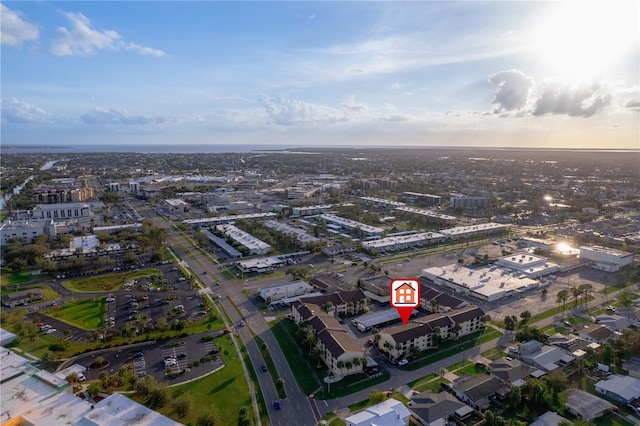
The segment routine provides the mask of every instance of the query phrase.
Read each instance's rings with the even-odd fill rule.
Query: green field
[[[246,378],[243,371],[241,363],[233,346],[229,334],[215,340],[222,354],[228,351],[229,355],[223,355],[225,366],[220,370],[201,379],[185,384],[170,388],[170,393],[174,396],[188,392],[193,401],[193,411],[189,416],[178,419],[169,405],[157,411],[173,418],[184,424],[194,423],[200,413],[206,411],[213,411],[221,421],[221,424],[237,424],[238,415],[241,407],[246,405],[253,414],[252,400]]]
[[[105,313],[106,303],[103,297],[83,299],[67,303],[63,306],[56,308],[46,314],[50,316],[85,330],[97,330],[102,327]]]
[[[35,278],[31,271],[11,272],[7,272],[3,271],[0,275],[0,285],[5,286],[5,285],[18,284],[31,281]]]
[[[117,290],[126,282],[138,278],[146,276],[157,275],[161,276],[161,272],[157,269],[150,268],[137,271],[123,272],[96,276],[76,278],[62,281],[61,284],[70,291],[79,292],[104,292]]]

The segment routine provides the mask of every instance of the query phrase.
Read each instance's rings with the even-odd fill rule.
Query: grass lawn
[[[289,364],[298,384],[306,395],[308,395],[314,392],[323,385],[318,380],[315,374],[312,373],[313,369],[309,364],[306,357],[300,350],[299,346],[294,337],[295,329],[295,324],[287,319],[270,323],[271,329],[279,344]]]
[[[347,376],[338,382],[330,384],[330,392],[327,392],[326,387],[316,394],[316,399],[333,399],[342,397],[377,385],[390,379],[390,374],[384,374],[381,376],[370,380],[365,373],[356,374]]]
[[[11,272],[9,273],[4,271],[0,276],[0,285],[5,286],[5,285],[18,284],[30,281],[34,279],[34,276],[31,271]]]
[[[106,304],[104,297],[96,297],[90,298],[82,299],[67,303],[63,306],[51,309],[46,314],[50,316],[85,330],[98,330],[103,326]]]
[[[225,335],[216,340],[222,354],[227,350],[230,355],[222,355],[226,366],[220,370],[201,379],[185,384],[169,388],[172,396],[187,393],[192,397],[194,411],[184,418],[178,418],[169,405],[157,411],[163,414],[169,416],[183,424],[194,424],[199,414],[212,410],[222,422],[219,424],[236,424],[241,406],[246,406],[253,413],[252,399],[240,359],[234,349],[229,335]]]
[[[161,275],[160,270],[152,268],[136,271],[132,271],[108,274],[96,276],[76,278],[62,281],[61,284],[70,291],[79,292],[105,292],[118,290],[125,282],[142,277],[156,274]]]
[[[499,337],[503,334],[501,332],[489,326],[487,326],[485,330],[481,332],[477,332],[472,335],[465,336],[456,341],[446,341],[442,343],[438,349],[430,350],[427,355],[422,358],[410,363],[402,368],[410,371],[418,369],[437,361],[444,359],[468,349]]]
[[[430,390],[436,393],[440,392],[440,383],[450,383],[446,379],[438,377],[431,381],[420,383],[412,388],[418,392],[423,392],[427,390]]]

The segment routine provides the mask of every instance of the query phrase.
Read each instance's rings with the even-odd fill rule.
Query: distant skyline
[[[42,2],[4,1],[0,2],[2,115],[1,145],[253,144],[307,146],[364,145],[576,148],[599,149],[640,149],[640,43],[638,2],[526,1],[295,2],[141,1]]]

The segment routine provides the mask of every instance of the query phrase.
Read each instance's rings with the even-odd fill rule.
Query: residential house
[[[448,392],[435,393],[429,390],[410,397],[411,401],[410,410],[414,418],[423,426],[446,426],[451,418],[455,418],[459,420],[463,420],[470,415],[473,410],[472,408],[461,402]]]
[[[480,375],[478,376],[464,376],[455,380],[452,386],[452,390],[458,399],[475,408],[482,411],[488,409],[492,399],[503,398],[507,396],[510,390],[506,385],[495,376],[491,375]]]
[[[44,293],[42,289],[38,288],[33,288],[29,289],[6,294],[1,297],[1,301],[2,305],[12,308],[19,305],[28,305],[34,301],[44,299]]]
[[[370,426],[374,425],[397,426],[408,426],[411,415],[410,411],[401,402],[392,398],[370,407],[358,413],[346,418],[345,421],[347,426]]]
[[[632,325],[636,327],[640,327],[640,307],[636,306],[631,307],[622,307],[616,308],[616,314],[631,321]]]
[[[640,379],[628,376],[612,375],[605,380],[601,380],[595,384],[595,390],[613,400],[626,404],[630,403],[634,400],[640,398]]]
[[[572,391],[568,396],[565,405],[565,409],[576,416],[588,422],[592,422],[593,420],[602,416],[609,412],[612,407],[611,403],[603,399],[584,391],[578,389]]]
[[[640,357],[635,356],[629,359],[622,363],[622,368],[627,371],[629,376],[640,379]]]
[[[546,372],[549,372],[567,365],[574,361],[573,357],[558,347],[543,345],[539,342],[535,341],[530,341],[520,344],[519,349],[520,359],[529,364]]]
[[[572,423],[563,417],[552,411],[548,411],[542,415],[534,422],[529,425],[532,426],[558,426],[562,423],[570,426]]]
[[[490,372],[491,373],[510,386],[521,386],[525,384],[527,379],[536,371],[536,368],[530,366],[521,362],[522,361],[508,357],[504,357],[490,363],[488,367]]]
[[[594,322],[601,325],[605,326],[614,331],[622,332],[624,330],[628,329],[634,323],[629,319],[616,314],[608,314],[606,315],[600,315],[596,317]]]
[[[599,324],[592,324],[584,328],[579,329],[577,333],[579,337],[591,342],[602,344],[607,340],[615,337],[615,334],[611,330],[604,326]]]

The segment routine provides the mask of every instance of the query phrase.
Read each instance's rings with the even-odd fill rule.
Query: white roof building
[[[517,271],[510,271],[494,266],[488,266],[471,269],[457,264],[433,267],[422,270],[422,276],[436,283],[453,289],[458,293],[467,294],[484,301],[490,302],[518,294],[528,289],[536,287],[539,282],[527,277]]]
[[[373,406],[369,407],[364,410],[345,419],[347,426],[375,426],[379,425],[392,426],[407,426],[411,415],[410,411],[398,400],[391,398]]]
[[[467,226],[456,227],[448,229],[442,230],[439,232],[452,239],[462,238],[474,235],[481,234],[487,234],[500,231],[505,231],[508,229],[508,225],[501,224],[495,223],[484,223],[480,224]]]
[[[384,233],[384,229],[379,227],[375,227],[355,221],[330,214],[323,214],[319,216],[321,219],[335,224],[345,228],[352,229],[356,229],[361,231],[368,235],[379,235]]]
[[[76,396],[67,391],[69,384],[61,377],[68,372],[72,373],[84,367],[74,366],[56,375],[33,367],[28,360],[4,348],[0,348],[0,380],[2,384],[2,391],[0,395],[0,405],[3,424],[25,424],[35,426],[48,426],[62,424],[69,424],[87,426],[109,426],[133,424],[137,425],[170,426],[181,424],[120,394],[116,393],[93,405],[86,400]]]
[[[414,234],[392,237],[388,237],[376,240],[362,242],[362,248],[373,252],[392,251],[405,249],[435,243],[444,240],[444,235],[433,232],[423,232],[425,233]]]
[[[498,265],[511,270],[517,271],[530,278],[536,278],[554,273],[559,270],[559,265],[549,262],[543,257],[542,257],[527,253],[525,254],[515,254],[502,257],[498,259],[497,264]]]
[[[259,289],[258,296],[265,301],[272,302],[283,299],[311,293],[315,290],[313,287],[304,281],[299,280],[288,283]]]
[[[264,255],[271,251],[271,246],[259,239],[241,230],[233,225],[228,224],[224,225],[217,225],[216,229],[240,244],[248,248],[250,254]]]

